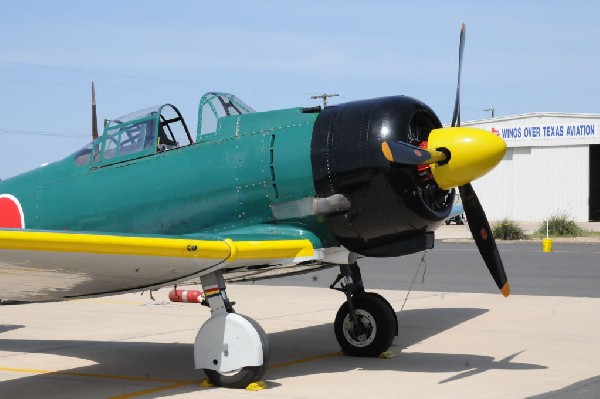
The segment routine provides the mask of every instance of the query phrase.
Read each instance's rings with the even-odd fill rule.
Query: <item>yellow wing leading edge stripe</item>
[[[240,259],[287,259],[299,257],[310,257],[314,256],[314,249],[310,241],[305,239],[299,240],[284,240],[262,241],[234,241],[229,239],[224,240],[231,248],[231,253],[227,260],[229,262]]]
[[[309,240],[240,241],[236,242],[230,239],[220,240],[198,240],[181,238],[139,237],[71,233],[26,231],[12,230],[8,231],[0,231],[0,250],[16,250],[89,253],[113,255],[130,255],[187,258],[225,259],[229,262],[239,259],[276,259],[314,256],[314,249]]]

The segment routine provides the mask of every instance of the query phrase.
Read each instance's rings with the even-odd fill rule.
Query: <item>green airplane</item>
[[[491,170],[503,157],[506,147],[502,139],[486,131],[460,127],[459,89],[451,128],[444,128],[433,111],[422,102],[406,96],[385,97],[325,107],[292,108],[258,113],[232,94],[207,92],[200,100],[197,132],[191,133],[178,109],[170,104],[149,108],[111,120],[90,144],[62,160],[0,182],[0,291],[4,299],[29,302],[54,301],[153,289],[199,277],[203,292],[172,290],[171,300],[205,303],[212,314],[200,329],[194,344],[195,367],[205,371],[212,384],[240,389],[263,377],[270,357],[267,335],[254,319],[236,313],[226,293],[226,282],[251,281],[313,271],[334,266],[341,268],[338,278],[332,285],[347,296],[334,321],[335,336],[346,355],[374,357],[387,350],[399,331],[393,307],[380,295],[365,291],[357,259],[364,257],[397,257],[434,247],[434,231],[444,223],[454,203],[455,187],[459,188],[471,231],[484,261],[505,297],[511,290],[488,222],[470,182]],[[459,56],[459,84],[464,38],[463,26]]]

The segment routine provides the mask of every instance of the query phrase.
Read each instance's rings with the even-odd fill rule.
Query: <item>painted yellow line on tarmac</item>
[[[201,386],[199,381],[192,382],[188,381],[182,381],[182,382],[167,386],[160,387],[137,391],[122,395],[111,397],[108,399],[129,399],[149,394],[183,387],[195,384]],[[278,369],[311,362],[325,359],[337,356],[342,356],[343,352],[337,352],[310,357],[287,362],[281,363],[268,367],[268,370]]]
[[[268,370],[278,369],[301,364],[306,363],[322,360],[333,357],[338,356],[343,356],[343,353],[340,351],[337,352],[314,356],[278,364],[268,367]]]
[[[107,379],[131,381],[139,381],[165,383],[168,385],[145,389],[111,397],[107,399],[128,399],[164,391],[176,389],[192,385],[197,385],[200,387],[201,380],[176,380],[155,378],[115,375],[88,373],[61,371],[56,371],[37,369],[26,369],[20,368],[0,367],[0,371],[4,371],[17,373],[58,375],[69,376]],[[273,370],[311,362],[322,360],[338,356],[343,356],[343,352],[339,351],[331,353],[309,357],[281,363],[268,367],[268,370]]]
[[[175,389],[186,386],[197,384],[199,385],[201,381],[186,381],[154,378],[126,376],[87,373],[83,373],[62,371],[55,371],[35,369],[26,369],[18,368],[0,367],[0,371],[5,371],[18,373],[37,374],[43,374],[69,376],[96,378],[132,381],[141,381],[163,383],[168,383],[169,385],[142,390],[122,395],[111,397],[108,399],[127,399],[167,390]]]
[[[0,371],[5,371],[18,373],[39,374],[50,374],[70,376],[98,378],[118,380],[137,381],[157,382],[162,383],[168,383],[172,384],[177,383],[194,383],[197,381],[187,381],[164,379],[156,378],[140,377],[128,376],[112,375],[89,373],[85,373],[62,371],[55,371],[35,369],[24,369],[18,368],[0,367]]]
[[[196,384],[200,387],[200,381],[194,381],[192,382],[182,382],[170,385],[142,390],[137,391],[121,395],[113,396],[107,399],[128,399],[146,395],[159,392],[175,389],[187,386]]]

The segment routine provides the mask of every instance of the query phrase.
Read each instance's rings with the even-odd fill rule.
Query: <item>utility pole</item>
[[[486,109],[484,109],[484,111],[489,112],[491,111],[491,118],[494,118],[495,116],[495,109],[493,106],[492,108]]]
[[[331,94],[321,93],[323,94],[319,94],[311,96],[311,99],[319,99],[319,98],[323,100],[323,107],[324,109],[327,105],[327,98],[330,97],[336,97],[340,95],[338,94]]]

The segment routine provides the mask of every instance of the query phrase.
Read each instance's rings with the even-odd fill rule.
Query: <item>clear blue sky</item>
[[[169,102],[180,108],[191,127],[196,129],[198,101],[204,92],[219,90],[234,93],[257,110],[316,105],[309,95],[325,91],[341,94],[331,103],[396,94],[412,95],[430,105],[445,124],[451,119],[456,81],[459,26],[465,21],[467,32],[462,84],[462,121],[488,117],[484,109],[495,107],[497,116],[543,111],[600,113],[600,3],[596,1],[367,1],[205,1],[193,0],[166,2],[149,0],[55,1],[0,0],[0,178],[6,178],[68,155],[87,143],[91,135],[90,82],[96,83],[99,120],[116,117],[138,109]]]

